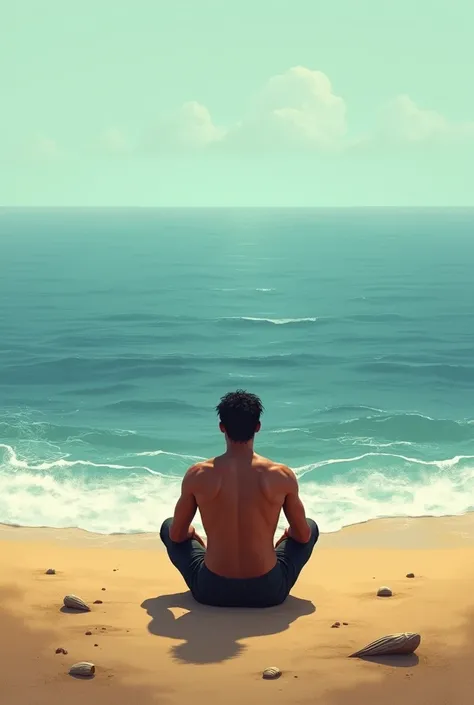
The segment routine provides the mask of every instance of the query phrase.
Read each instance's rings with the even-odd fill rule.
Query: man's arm
[[[197,511],[197,503],[194,493],[194,489],[197,467],[193,466],[188,470],[183,479],[181,489],[181,495],[175,507],[174,515],[169,534],[171,541],[178,543],[191,539],[195,539],[205,546],[203,540],[196,532],[191,523]]]
[[[287,484],[285,500],[283,506],[283,510],[289,524],[289,528],[285,533],[278,543],[284,538],[289,537],[300,543],[306,543],[310,540],[311,534],[311,530],[306,519],[305,509],[299,495],[299,491],[297,479],[295,475],[291,469],[286,468]]]

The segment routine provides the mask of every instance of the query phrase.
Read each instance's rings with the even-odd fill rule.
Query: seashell
[[[378,597],[391,597],[393,594],[392,590],[388,587],[387,586],[383,586],[378,589],[377,594]]]
[[[281,670],[277,667],[276,666],[272,666],[267,668],[263,671],[262,676],[265,679],[275,679],[279,678],[282,674]]]
[[[69,673],[70,675],[74,676],[85,677],[83,678],[92,677],[95,673],[95,664],[88,662],[80,662],[75,664],[70,668]]]
[[[413,573],[408,573],[406,576],[406,578],[415,578],[415,574]]]
[[[103,604],[103,601],[98,599],[94,601],[94,604]]]
[[[388,635],[380,638],[364,647],[364,648],[350,655],[350,658],[358,657],[363,658],[375,656],[390,655],[404,655],[414,653],[420,644],[421,640],[420,634],[416,633],[405,632]]]
[[[65,607],[69,609],[80,611],[91,611],[89,606],[80,598],[74,595],[70,594],[65,596],[63,600]]]
[[[56,570],[52,568],[50,568],[45,571],[46,576],[47,575],[54,575],[56,574]]]

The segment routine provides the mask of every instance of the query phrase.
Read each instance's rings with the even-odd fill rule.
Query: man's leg
[[[193,591],[196,576],[199,569],[202,565],[204,561],[205,549],[198,541],[190,539],[183,542],[178,543],[171,541],[169,534],[169,530],[173,520],[170,518],[164,521],[161,527],[160,534],[161,539],[166,547],[170,560],[181,574],[190,590]]]
[[[302,569],[310,559],[315,545],[319,537],[319,530],[317,524],[312,519],[307,519],[308,523],[311,529],[311,536],[309,541],[305,544],[300,543],[291,538],[287,538],[282,541],[276,549],[277,561],[281,567],[285,575],[287,586],[287,595],[289,593],[296,582]]]

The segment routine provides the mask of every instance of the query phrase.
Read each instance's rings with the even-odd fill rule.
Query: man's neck
[[[227,447],[225,455],[228,457],[237,458],[251,458],[254,453],[254,444],[253,440],[245,443],[241,443],[233,442],[227,439],[226,444]]]

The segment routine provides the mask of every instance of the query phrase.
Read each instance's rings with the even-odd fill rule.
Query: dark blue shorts
[[[198,541],[190,539],[180,543],[172,542],[169,536],[172,517],[163,522],[160,532],[161,538],[167,549],[170,560],[182,575],[195,600],[203,604],[227,607],[268,607],[280,604],[286,599],[299,576],[302,569],[308,561],[319,536],[318,525],[311,519],[307,520],[311,530],[311,539],[305,544],[300,543],[291,538],[284,539],[275,550],[277,562],[274,568],[263,576],[246,579],[225,578],[210,571],[204,563],[205,549]]]

